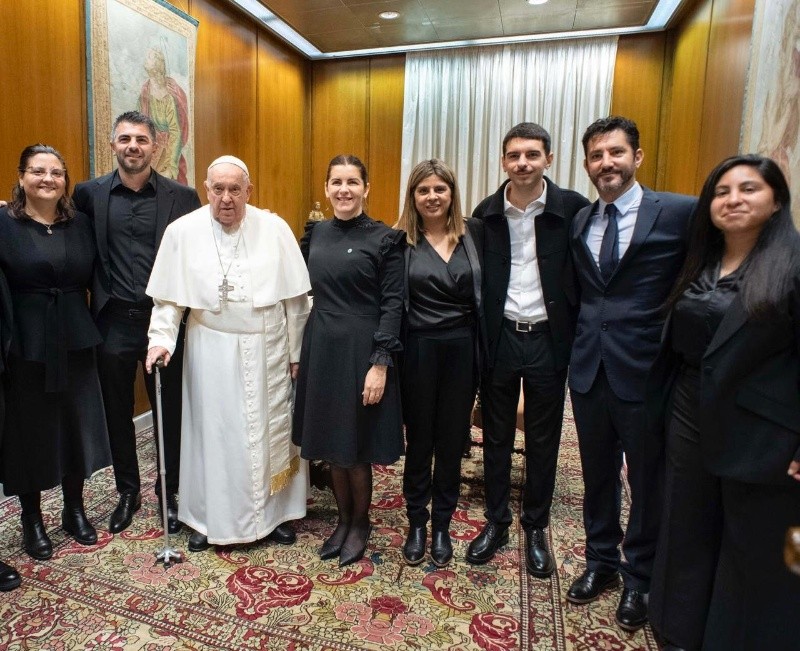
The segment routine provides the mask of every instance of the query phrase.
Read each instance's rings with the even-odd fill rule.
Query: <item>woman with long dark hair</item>
[[[91,226],[86,215],[76,212],[69,197],[69,177],[63,157],[50,146],[39,144],[26,147],[19,158],[18,182],[13,189],[11,203],[0,210],[0,266],[7,279],[12,299],[13,319],[7,370],[5,427],[2,441],[0,477],[5,493],[19,496],[22,509],[23,547],[35,560],[50,558],[54,549],[45,529],[40,506],[41,491],[60,485],[64,501],[61,520],[64,530],[83,546],[96,544],[97,532],[86,517],[83,501],[83,482],[95,471],[112,463],[95,359],[95,346],[102,341],[89,313],[87,298],[96,252]]]
[[[406,436],[406,451],[402,483],[410,529],[402,551],[407,564],[416,565],[425,558],[428,519],[432,524],[430,558],[437,567],[446,566],[454,555],[448,527],[458,502],[460,483],[460,464],[465,443],[464,433],[468,431],[477,383],[476,343],[481,281],[477,249],[465,226],[455,174],[443,161],[432,159],[418,163],[409,175],[403,210],[396,227],[406,231],[406,332],[401,387]]]
[[[702,190],[690,232],[686,262],[668,301],[670,311],[661,352],[649,380],[648,403],[656,423],[667,386],[665,506],[650,595],[650,621],[656,631],[672,647],[726,651],[795,648],[799,637],[800,580],[783,565],[782,547],[786,529],[800,517],[800,237],[792,221],[789,188],[778,166],[768,158],[749,154],[726,159],[711,172]]]
[[[397,460],[402,451],[402,423],[398,382],[395,374],[394,355],[403,348],[399,340],[403,295],[403,234],[365,215],[364,204],[369,191],[367,169],[356,156],[341,155],[331,159],[326,176],[325,193],[333,208],[333,219],[314,223],[300,243],[307,260],[314,301],[303,339],[293,423],[293,440],[304,459],[328,461],[331,469],[331,478],[338,511],[338,525],[319,551],[321,559],[338,558],[341,567],[362,559],[371,531],[369,512],[372,494],[372,464],[389,465]]]

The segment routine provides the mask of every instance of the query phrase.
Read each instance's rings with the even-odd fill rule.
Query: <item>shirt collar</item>
[[[616,208],[620,216],[627,214],[631,209],[640,204],[643,194],[643,189],[639,183],[635,182],[627,191],[616,200],[612,202]],[[599,216],[604,214],[607,203],[599,198]]]
[[[120,186],[124,185],[120,177],[118,169],[114,171],[110,190],[114,190]],[[154,171],[151,167],[150,175],[148,179],[143,188],[149,186],[154,192],[156,189],[156,176]]]
[[[506,217],[520,217],[533,210],[535,214],[539,214],[543,211],[547,201],[548,183],[543,178],[544,188],[540,196],[536,199],[528,204],[524,210],[520,210],[509,201],[508,196],[509,189],[511,185],[509,182],[506,186],[504,193],[504,213]]]

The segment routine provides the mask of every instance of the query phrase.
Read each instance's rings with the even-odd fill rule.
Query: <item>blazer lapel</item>
[[[108,210],[110,197],[111,185],[114,175],[110,174],[103,182],[99,183],[97,190],[94,194],[94,224],[97,242],[98,253],[102,264],[107,274],[110,278],[110,265],[108,245]]]
[[[704,354],[704,358],[710,355],[727,341],[741,328],[745,325],[748,319],[739,295],[737,295],[725,313],[721,322]]]
[[[630,259],[635,256],[638,250],[647,238],[656,222],[661,210],[661,205],[649,190],[645,190],[640,204],[634,229],[630,243],[624,255],[620,260],[615,273]]]
[[[478,253],[470,233],[466,228],[462,239],[467,257],[472,271],[473,279],[473,291],[476,303],[476,309],[480,315],[482,309],[481,300],[481,290],[482,286],[481,269],[479,261]]]
[[[158,249],[165,230],[170,220],[172,213],[175,199],[173,189],[169,187],[159,178],[157,180],[156,203],[157,218],[156,225],[156,250]]]
[[[573,248],[582,259],[583,265],[601,286],[604,285],[598,266],[595,262],[588,246],[585,234],[588,227],[590,217],[598,211],[600,202],[596,201],[577,215],[573,223],[574,224],[573,237],[574,244]]]

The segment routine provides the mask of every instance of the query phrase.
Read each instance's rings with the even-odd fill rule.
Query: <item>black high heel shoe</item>
[[[323,544],[319,550],[319,555],[321,560],[328,560],[339,556],[345,541],[349,532],[349,525],[339,522],[334,531],[328,539]]]
[[[353,529],[350,530],[340,553],[340,557],[339,566],[342,567],[355,563],[363,558],[372,530],[372,525],[369,524],[365,532],[363,540],[360,542],[360,546],[355,548],[347,548],[347,540],[353,532]]]

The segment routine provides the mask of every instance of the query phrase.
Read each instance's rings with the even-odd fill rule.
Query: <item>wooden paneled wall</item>
[[[666,189],[693,194],[698,194],[706,175],[719,161],[738,152],[755,0],[699,0],[670,37],[670,76],[663,103],[665,112],[660,164],[663,174],[663,184]]]
[[[619,37],[613,85],[611,114],[626,116],[635,121],[640,133],[640,146],[644,153],[643,162],[637,174],[637,179],[643,184],[652,188],[656,187],[657,172],[660,146],[659,137],[662,103],[662,90],[664,83],[666,47],[666,33],[656,33]]]
[[[257,184],[253,202],[281,214],[299,234],[309,209],[306,193],[310,137],[308,128],[310,63],[232,8],[225,0],[172,0],[172,4],[199,20],[195,88],[196,187],[205,202],[202,186],[207,162],[224,153],[234,154],[246,161]],[[86,97],[85,26],[85,0],[61,0],[57,2],[24,1],[0,3],[0,29],[4,35],[0,56],[0,78],[4,92],[0,94],[0,143],[0,198],[6,198],[16,176],[17,157],[24,146],[40,140],[56,146],[66,157],[73,183],[88,177],[89,157]]]
[[[400,161],[401,151],[405,56],[400,55],[336,61],[322,61],[313,63],[311,134],[311,178],[309,204],[319,200],[326,215],[332,214],[324,195],[324,185],[328,162],[338,154],[355,154],[366,164],[369,173],[370,191],[367,210],[371,216],[392,225],[398,218],[398,198],[400,190]]]

